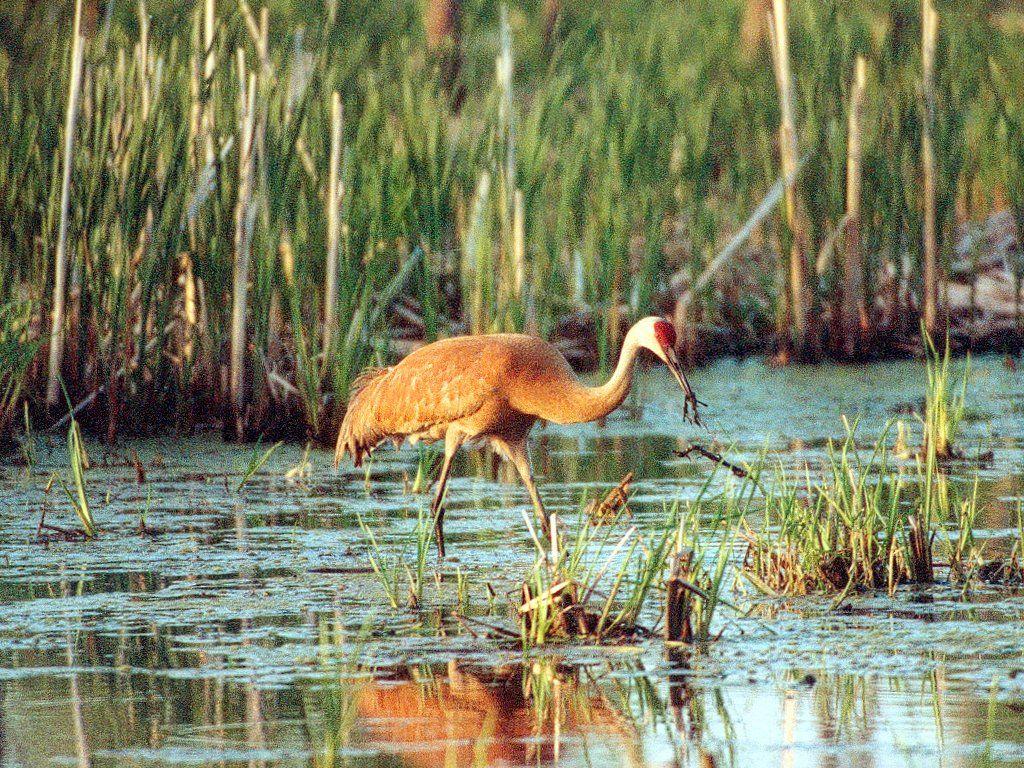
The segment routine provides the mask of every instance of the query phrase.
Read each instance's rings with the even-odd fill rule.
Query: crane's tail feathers
[[[382,439],[376,432],[370,402],[365,402],[366,398],[362,397],[369,385],[392,369],[385,367],[368,367],[357,375],[350,387],[346,411],[338,435],[335,448],[334,465],[338,467],[346,452],[351,454],[355,467],[361,466],[363,457]]]

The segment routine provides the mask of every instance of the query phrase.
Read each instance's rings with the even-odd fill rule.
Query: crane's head
[[[704,405],[696,397],[682,369],[675,351],[677,340],[674,326],[663,318],[653,316],[642,319],[633,326],[630,333],[635,335],[636,344],[649,350],[666,364],[685,394],[684,417],[690,420],[696,425],[701,425],[697,404]]]

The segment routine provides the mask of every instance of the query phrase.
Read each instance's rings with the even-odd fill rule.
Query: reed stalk
[[[63,170],[61,189],[58,238],[54,254],[54,277],[48,367],[49,372],[46,394],[47,406],[52,410],[59,402],[62,361],[63,363],[66,290],[68,259],[69,210],[71,201],[72,169],[74,161],[75,135],[77,127],[85,40],[81,34],[82,0],[76,0],[71,51],[70,71],[64,129]]]
[[[343,117],[341,95],[336,91],[332,93],[331,106],[331,130],[328,187],[326,196],[327,216],[327,251],[326,255],[323,321],[322,337],[325,354],[330,354],[336,323],[338,265],[341,231],[341,208],[344,191],[341,176],[341,168],[343,144]]]
[[[203,7],[203,86],[201,90],[203,94],[201,114],[202,139],[203,143],[205,162],[207,166],[212,165],[216,156],[214,131],[215,123],[212,94],[213,82],[216,66],[216,58],[214,50],[214,42],[216,26],[216,15],[215,0],[204,0]]]
[[[930,334],[936,333],[938,315],[938,249],[936,229],[936,163],[933,134],[935,123],[935,59],[939,18],[932,0],[922,0],[922,83],[921,150],[923,230],[922,240],[923,282],[922,314],[926,331]]]
[[[790,64],[787,0],[772,0],[771,32],[772,56],[780,107],[779,144],[782,173],[785,183],[785,208],[786,222],[790,238],[788,281],[789,293],[787,298],[792,329],[798,355],[805,356],[808,330],[809,297],[805,279],[805,254],[806,238],[799,212],[796,185],[796,174],[798,166],[798,146],[796,130],[792,74]]]
[[[247,338],[246,330],[252,233],[256,210],[252,203],[253,185],[255,170],[255,155],[254,146],[256,119],[257,74],[247,72],[244,50],[239,48],[237,52],[237,63],[239,83],[238,100],[238,126],[240,138],[238,149],[238,187],[234,221],[234,274],[233,279],[230,348],[229,391],[231,419],[229,432],[235,440],[243,440],[245,435],[245,412],[246,398],[245,381]]]
[[[869,319],[864,286],[864,268],[861,237],[862,224],[861,215],[863,144],[862,128],[866,83],[866,58],[858,55],[850,91],[849,102],[847,149],[845,255],[843,266],[844,277],[842,311],[843,321],[843,352],[849,359],[864,354],[869,327]]]

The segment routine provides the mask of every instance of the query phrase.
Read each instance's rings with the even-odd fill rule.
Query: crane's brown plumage
[[[390,440],[398,444],[407,439],[411,442],[445,440],[445,457],[434,502],[439,551],[443,556],[442,501],[453,455],[466,441],[485,440],[516,467],[545,526],[547,522],[532,476],[527,447],[528,434],[538,418],[561,424],[597,420],[619,406],[628,394],[638,349],[649,348],[670,367],[687,395],[684,416],[692,406],[694,422],[698,423],[696,400],[677,363],[674,351],[675,335],[671,325],[659,318],[644,318],[628,332],[616,370],[606,385],[587,388],[576,376],[564,358],[549,342],[522,334],[499,334],[448,338],[420,348],[392,367],[367,370],[355,380],[336,444],[335,464],[349,452],[356,466],[381,443]]]

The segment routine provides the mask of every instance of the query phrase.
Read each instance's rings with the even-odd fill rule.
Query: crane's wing
[[[468,339],[453,339],[423,347],[394,367],[364,371],[355,381],[336,444],[335,463],[339,463],[346,452],[351,454],[356,466],[360,466],[364,456],[381,442],[429,432],[473,415],[496,393],[498,375],[494,367],[488,365],[483,345],[467,343]]]

